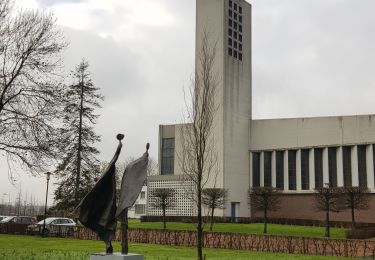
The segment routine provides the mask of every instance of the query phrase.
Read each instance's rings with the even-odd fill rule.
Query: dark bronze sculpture
[[[147,142],[146,148],[146,152],[138,159],[128,164],[125,169],[122,180],[121,185],[121,190],[120,194],[118,207],[116,213],[116,217],[119,217],[122,225],[122,254],[128,254],[128,238],[127,234],[128,228],[128,218],[127,216],[128,208],[132,206],[135,202],[141,190],[147,175],[148,153],[149,145]]]
[[[127,231],[127,209],[133,205],[137,197],[140,192],[147,175],[148,154],[149,144],[146,145],[146,151],[143,156],[128,165],[125,170],[122,180],[119,205],[117,208],[116,203],[116,171],[115,164],[121,151],[122,145],[121,141],[125,136],[118,133],[117,138],[119,142],[117,149],[113,158],[104,172],[93,188],[83,199],[80,203],[77,208],[79,212],[79,221],[85,226],[96,232],[100,238],[104,241],[106,248],[106,254],[113,254],[113,248],[111,242],[114,237],[116,229],[117,217],[121,218],[123,236],[122,247],[122,253],[128,254]]]

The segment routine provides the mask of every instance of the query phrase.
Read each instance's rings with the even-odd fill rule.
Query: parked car
[[[26,229],[29,225],[34,224],[37,222],[36,218],[29,216],[9,216],[7,217],[6,217],[0,221],[0,233],[19,234],[24,234],[26,233]]]
[[[44,223],[44,219],[35,224],[27,226],[27,234],[31,234],[34,235],[36,234],[54,236],[72,236],[77,229],[76,224],[73,220],[69,218],[64,218],[53,217],[49,218],[45,218],[45,229],[43,230]]]
[[[9,216],[0,216],[0,221],[7,217]]]

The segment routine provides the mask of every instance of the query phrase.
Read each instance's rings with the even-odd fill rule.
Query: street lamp
[[[43,225],[42,236],[46,235],[45,234],[45,226],[46,222],[47,208],[47,204],[48,192],[49,182],[51,174],[52,173],[48,172],[46,174],[45,172],[47,181],[46,194],[45,204],[44,219]]]
[[[9,195],[7,193],[3,193],[2,196],[2,201],[1,210],[1,214],[4,215],[5,214],[4,211],[5,207],[4,200],[4,196],[5,196]]]

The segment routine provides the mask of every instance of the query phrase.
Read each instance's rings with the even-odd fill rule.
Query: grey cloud
[[[253,0],[253,7],[253,114],[254,118],[351,114],[371,113],[375,112],[371,99],[366,97],[375,95],[375,81],[373,75],[373,69],[375,65],[375,37],[372,32],[375,28],[375,20],[372,13],[375,7],[375,1],[309,1],[303,0],[275,1]]]
[[[78,3],[84,1],[82,0],[38,0],[38,1],[41,6],[48,7],[58,4],[65,3]]]
[[[188,86],[194,67],[194,51],[195,11],[193,6],[188,10],[181,10],[179,5],[169,5],[170,11],[176,14],[177,23],[164,27],[140,26],[136,29],[142,35],[135,38],[138,42],[127,45],[125,41],[115,41],[110,38],[103,38],[96,35],[97,31],[89,32],[63,28],[71,44],[65,56],[66,67],[73,68],[83,56],[89,61],[94,82],[101,90],[105,97],[96,129],[102,137],[102,141],[98,146],[103,160],[108,160],[112,155],[115,143],[114,135],[118,132],[125,132],[123,157],[130,156],[136,156],[143,152],[145,142],[151,142],[151,155],[157,157],[157,147],[158,125],[162,123],[177,123],[181,117],[181,111],[183,107],[183,86]],[[116,21],[116,15],[110,18],[107,13],[100,13],[100,18],[93,27],[97,27],[99,32],[101,27],[105,28]],[[100,25],[101,21],[105,24]]]
[[[113,102],[117,101],[124,96],[128,96],[141,89],[144,84],[144,78],[138,68],[140,67],[138,55],[125,46],[117,43],[111,38],[103,38],[89,32],[76,30],[72,29],[64,28],[64,32],[67,38],[71,43],[65,54],[65,65],[67,69],[72,70],[79,63],[82,58],[86,58],[90,64],[90,70],[94,81],[97,87],[100,87],[101,91],[108,101]]]
[[[375,8],[375,1],[371,0],[252,0],[253,32],[253,118],[291,117],[374,113],[375,79],[374,73],[375,63],[375,19],[373,15]],[[66,55],[66,68],[73,69],[83,56],[90,62],[92,75],[95,83],[106,97],[97,126],[97,131],[102,137],[102,142],[98,145],[103,160],[110,160],[116,146],[115,135],[119,132],[125,132],[124,148],[120,159],[141,154],[147,141],[151,142],[151,155],[157,157],[158,124],[178,123],[184,106],[182,87],[187,85],[194,69],[195,15],[195,1],[187,0],[160,0],[177,19],[176,24],[158,28],[143,26],[136,29],[138,44],[130,46],[123,42],[117,42],[110,38],[98,37],[98,33],[111,30],[128,12],[118,7],[113,15],[103,11],[94,11],[97,18],[92,27],[94,31],[80,31],[63,28],[71,43]],[[62,1],[40,1],[46,4],[55,4]]]

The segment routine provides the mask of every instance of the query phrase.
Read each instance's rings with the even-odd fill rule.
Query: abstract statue
[[[97,233],[100,239],[104,241],[106,248],[106,254],[113,254],[113,248],[111,242],[114,238],[116,229],[117,217],[120,217],[122,225],[122,254],[128,254],[127,227],[127,209],[132,206],[136,200],[141,190],[147,175],[148,154],[149,144],[146,145],[146,152],[138,159],[132,162],[127,166],[123,175],[120,192],[118,208],[116,205],[116,171],[115,164],[121,151],[122,145],[121,141],[125,136],[118,133],[117,138],[119,142],[115,155],[102,175],[90,192],[84,197],[77,207],[79,214],[79,219],[82,224]]]

